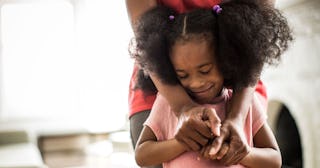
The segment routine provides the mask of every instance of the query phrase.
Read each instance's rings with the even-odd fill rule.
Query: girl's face
[[[222,90],[224,79],[217,66],[213,54],[214,52],[212,46],[210,49],[209,43],[205,40],[200,40],[192,39],[185,42],[181,40],[176,42],[172,48],[170,58],[178,78],[183,86],[192,97],[198,102],[203,104],[210,103],[214,97],[218,96]]]

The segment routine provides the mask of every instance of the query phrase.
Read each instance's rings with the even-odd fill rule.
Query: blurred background
[[[102,167],[127,168],[138,167],[135,163],[129,134],[127,97],[129,81],[132,70],[133,61],[128,54],[128,43],[133,36],[128,18],[124,1],[86,0],[0,0],[0,168],[21,168],[32,167],[36,168],[91,167],[97,168]],[[262,75],[262,81],[266,83],[269,97],[268,118],[282,151],[284,167],[298,167],[313,168],[320,167],[320,124],[318,120],[320,116],[320,65],[320,0],[278,0],[275,5],[287,16],[294,33],[295,41],[284,55],[280,64],[276,67],[266,67]]]

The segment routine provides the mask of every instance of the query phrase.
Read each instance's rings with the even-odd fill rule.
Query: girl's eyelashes
[[[205,74],[204,75],[209,73],[211,71],[209,70],[205,71],[200,71],[201,74]]]
[[[211,64],[207,64],[209,65],[201,66],[197,71],[198,74],[206,75],[210,73],[214,66]],[[183,80],[181,79],[185,79],[189,77],[189,73],[185,71],[181,70],[177,70],[176,72],[177,78]]]
[[[186,75],[178,75],[180,74],[177,75],[178,79],[185,79],[189,76],[185,74]]]
[[[200,73],[205,75],[206,74],[210,73],[211,69],[212,71],[213,66],[211,65],[207,66],[206,66],[200,69],[199,71]]]

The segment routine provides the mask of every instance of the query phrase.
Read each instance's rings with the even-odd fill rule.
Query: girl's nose
[[[194,78],[190,81],[190,85],[189,85],[191,89],[196,89],[201,88],[204,84],[205,83],[203,79],[199,78]]]

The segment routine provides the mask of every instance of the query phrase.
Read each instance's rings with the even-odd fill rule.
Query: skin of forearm
[[[140,16],[145,12],[153,7],[154,7],[157,5],[157,1],[155,0],[126,0],[126,5],[128,17],[130,21],[131,25],[133,29],[134,30],[135,30],[135,26]]]
[[[196,103],[194,102],[180,85],[167,85],[161,82],[159,78],[157,78],[155,74],[150,74],[150,76],[155,85],[158,90],[168,101],[172,109],[178,117],[179,117],[181,113],[187,111],[192,108],[196,106]],[[135,32],[136,27],[135,26],[140,16],[145,12],[158,4],[156,0],[126,0],[126,4],[128,16],[133,30]]]
[[[270,148],[255,148],[253,147],[249,153],[240,163],[245,166],[251,168],[280,168],[282,163],[281,159],[281,155],[280,152],[274,149]]]
[[[249,107],[252,102],[253,95],[255,88],[253,87],[248,87],[235,91],[231,99],[231,103],[228,108],[227,110],[228,112],[227,119],[230,120],[235,120],[243,122],[245,121],[248,111]]]
[[[198,106],[198,104],[192,100],[185,90],[181,85],[171,85],[165,84],[162,82],[160,80],[157,76],[157,75],[153,73],[149,73],[150,76],[153,82],[158,90],[167,100],[171,108],[175,113],[178,118],[182,113],[183,113],[194,107]]]
[[[179,142],[175,139],[170,139],[172,140],[160,141],[146,141],[142,143],[138,146],[137,147],[135,151],[135,157],[136,161],[139,166],[149,166],[161,164],[161,163],[166,162],[173,159],[181,154],[186,151],[186,149],[184,145]]]

